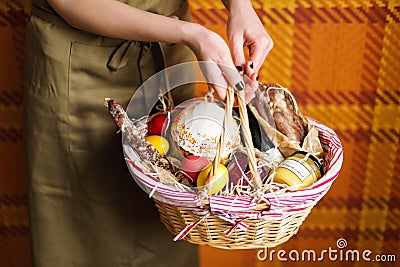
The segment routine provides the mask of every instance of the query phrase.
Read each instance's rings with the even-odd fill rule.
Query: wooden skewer
[[[257,168],[257,163],[254,150],[254,147],[251,135],[246,105],[245,98],[244,90],[237,91],[238,99],[239,113],[241,120],[241,124],[243,133],[243,137],[248,154],[249,160],[249,167],[251,172],[252,178],[251,180],[256,189],[261,188],[262,182],[259,174]]]
[[[216,178],[215,175],[217,169],[221,161],[222,153],[224,149],[225,139],[225,132],[226,126],[227,128],[231,122],[232,124],[232,112],[234,100],[234,93],[233,88],[229,87],[228,86],[227,91],[225,110],[224,119],[223,123],[219,142],[217,145],[216,150],[216,154],[214,159],[212,168],[205,182],[205,185],[208,185],[207,188],[209,191],[213,188],[211,187],[210,189],[210,185],[213,184]]]

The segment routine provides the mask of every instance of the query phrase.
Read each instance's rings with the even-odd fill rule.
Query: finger
[[[218,64],[214,62],[208,61],[207,62],[203,61],[204,62],[199,62],[200,67],[207,82],[214,89],[218,96],[221,100],[225,100],[226,96],[226,89],[228,85],[228,83],[224,76],[223,77],[222,71]]]
[[[255,94],[258,88],[258,82],[250,78],[246,75],[244,76],[245,88],[245,97],[246,103],[249,103],[255,96]]]
[[[250,91],[252,92],[245,92],[245,100],[246,104],[250,103],[254,97],[255,97],[256,93],[255,91]],[[238,102],[237,98],[240,96],[235,96],[234,103],[233,105],[236,106],[238,106]]]
[[[251,78],[246,75],[244,75],[243,78],[244,84],[245,82],[244,94],[245,102],[248,103],[255,97],[256,92],[258,88],[258,82],[254,81]],[[237,97],[240,97],[238,96],[236,97],[235,98],[234,105],[237,106],[238,104]]]
[[[268,54],[271,50],[273,47],[273,43],[272,39],[268,39],[264,42],[258,43],[259,44],[254,44],[251,46],[249,62],[253,62],[253,67],[252,69],[253,73],[258,73],[266,58]]]
[[[250,76],[250,79],[258,84],[259,80],[259,74],[255,72]]]
[[[222,71],[223,76],[225,77],[230,86],[239,91],[244,90],[245,85],[243,81],[242,75],[237,71],[237,69],[227,65],[221,64],[219,64],[219,66]]]
[[[254,74],[255,73],[254,69],[254,65],[253,60],[252,62],[251,60],[247,62],[245,68],[246,75],[249,75],[247,76],[252,77]]]
[[[239,72],[241,72],[241,74],[244,74],[245,68],[245,60],[243,48],[243,38],[242,36],[236,37],[235,35],[235,38],[230,41],[231,53],[233,62]]]

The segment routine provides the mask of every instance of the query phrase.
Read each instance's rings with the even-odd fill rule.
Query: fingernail
[[[238,71],[240,75],[244,75],[245,73],[245,71],[243,71],[243,67],[241,66],[236,66],[236,68]]]
[[[256,81],[260,80],[259,79],[259,75],[256,76]]]
[[[252,70],[254,66],[252,61],[249,65]]]
[[[243,90],[244,89],[244,85],[243,81],[238,82],[235,86],[235,88],[239,91]]]

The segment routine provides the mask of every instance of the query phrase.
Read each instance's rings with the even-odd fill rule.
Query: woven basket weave
[[[209,216],[195,227],[185,238],[188,241],[195,244],[204,245],[227,249],[245,249],[270,247],[274,247],[286,241],[298,231],[299,227],[310,212],[313,207],[311,207],[298,211],[287,213],[278,221],[272,221],[267,219],[249,220],[244,220],[244,223],[248,224],[249,228],[245,231],[236,231],[228,236],[225,233],[226,230],[231,228],[232,224],[216,216]],[[175,207],[155,200],[160,216],[162,222],[170,232],[176,235],[185,227],[194,223],[203,217],[195,214],[192,210],[183,208]]]
[[[206,195],[194,192],[188,192],[162,183],[141,165],[139,157],[134,153],[130,153],[129,146],[123,145],[124,154],[127,164],[132,176],[139,186],[153,198],[158,209],[161,221],[170,232],[175,235],[174,241],[183,239],[194,244],[199,244],[228,249],[242,249],[274,247],[285,242],[296,233],[303,222],[316,204],[328,191],[333,182],[339,174],[343,159],[343,151],[340,141],[334,131],[326,126],[307,117],[310,124],[314,125],[319,130],[319,138],[326,155],[324,171],[325,175],[307,189],[282,193],[264,193],[255,197],[212,195]]]

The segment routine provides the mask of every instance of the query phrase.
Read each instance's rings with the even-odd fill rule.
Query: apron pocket
[[[136,63],[140,48],[136,45],[131,45],[126,64],[122,67],[116,70],[112,70],[107,67],[110,58],[118,47],[112,46],[96,46],[96,45],[73,42],[71,45],[71,49],[69,71],[69,94],[68,98],[70,149],[72,151],[88,151],[95,153],[100,149],[102,144],[107,143],[112,138],[116,137],[116,128],[106,108],[103,104],[106,97],[112,98],[124,105],[128,103],[132,95],[139,85],[139,74]]]

